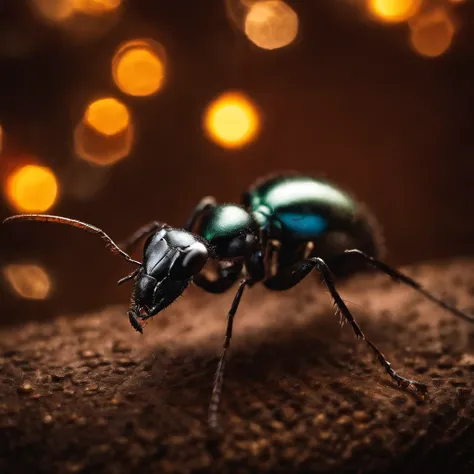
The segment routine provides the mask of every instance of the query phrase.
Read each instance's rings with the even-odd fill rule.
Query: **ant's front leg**
[[[130,323],[134,329],[142,334],[143,334],[143,327],[138,317],[136,312],[134,310],[130,310],[128,313]]]
[[[195,225],[197,221],[207,210],[216,206],[216,199],[211,196],[207,196],[202,198],[195,208],[186,222],[184,226],[184,229],[190,232],[192,232]]]
[[[209,407],[208,418],[209,427],[216,432],[219,430],[219,423],[218,412],[221,396],[223,384],[227,353],[229,349],[232,336],[233,324],[234,318],[240,303],[245,287],[250,285],[250,281],[246,280],[242,280],[235,295],[230,309],[227,316],[227,325],[225,337],[221,355],[215,375],[213,388]]]
[[[242,276],[243,262],[236,262],[229,266],[224,266],[224,264],[218,261],[217,266],[217,279],[210,279],[202,272],[196,275],[193,280],[196,285],[207,292],[216,294],[225,292],[233,286]]]
[[[125,251],[130,253],[138,242],[144,237],[156,232],[166,226],[166,224],[157,221],[153,221],[141,227],[128,238],[123,241],[118,246]]]
[[[142,226],[128,238],[123,241],[118,246],[125,251],[131,252],[137,243],[143,238],[167,226],[167,224],[157,221],[154,221]],[[216,202],[215,198],[211,196],[207,196],[202,199],[195,208],[186,223],[184,229],[191,232],[196,222],[206,210],[215,206]]]

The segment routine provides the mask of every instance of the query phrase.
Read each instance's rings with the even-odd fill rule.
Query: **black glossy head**
[[[205,245],[194,235],[186,231],[170,228],[165,228],[148,238],[144,248],[144,254],[142,267],[136,276],[133,303],[131,310],[139,319],[145,319],[156,314],[174,302],[183,292],[192,280],[193,276],[202,269],[208,258],[208,251]]]

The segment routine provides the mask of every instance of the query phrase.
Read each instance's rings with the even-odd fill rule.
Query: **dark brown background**
[[[472,195],[474,139],[472,115],[474,104],[474,4],[467,2],[456,9],[462,25],[448,54],[435,60],[426,60],[409,51],[406,26],[387,27],[370,23],[346,2],[300,0],[290,2],[300,17],[300,33],[294,45],[274,52],[259,50],[227,21],[223,0],[191,1],[134,0],[127,3],[121,21],[102,39],[79,45],[32,19],[17,0],[0,2],[0,38],[12,30],[30,41],[32,49],[22,57],[0,57],[0,120],[7,132],[8,147],[1,159],[3,169],[22,152],[34,152],[65,178],[72,164],[72,130],[87,101],[99,94],[111,93],[121,97],[134,110],[138,134],[133,154],[108,172],[107,185],[87,200],[73,199],[65,185],[63,197],[52,212],[92,222],[119,241],[145,222],[157,218],[179,227],[200,197],[209,193],[224,201],[236,201],[254,178],[277,169],[293,168],[317,175],[324,175],[348,189],[373,209],[383,225],[391,263],[400,264],[441,257],[473,253]],[[53,300],[44,302],[25,302],[9,295],[3,282],[1,321],[15,320],[21,307],[24,317],[41,317],[52,313],[73,312],[127,300],[129,288],[116,289],[115,283],[130,268],[106,252],[98,239],[73,229],[34,224],[0,228],[1,263],[36,260],[48,268],[57,284]],[[116,45],[128,38],[149,36],[161,42],[167,51],[169,73],[166,87],[155,97],[140,100],[121,96],[110,79],[109,62]],[[249,94],[265,114],[262,134],[253,145],[240,151],[226,151],[207,141],[201,130],[201,113],[212,97],[229,88],[240,88]],[[0,208],[1,219],[12,213],[2,201]]]

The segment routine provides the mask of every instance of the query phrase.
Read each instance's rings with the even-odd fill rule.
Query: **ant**
[[[154,221],[142,227],[120,245],[115,244],[105,232],[94,226],[69,218],[40,214],[26,214],[9,217],[4,222],[35,220],[71,225],[98,235],[105,241],[109,249],[137,267],[132,273],[118,281],[118,285],[133,279],[134,285],[128,315],[134,329],[142,334],[144,322],[173,303],[192,282],[209,293],[221,293],[227,291],[239,280],[238,287],[228,314],[225,338],[215,377],[208,415],[209,426],[216,431],[219,427],[218,410],[221,394],[227,354],[230,344],[234,319],[245,288],[261,282],[269,289],[279,291],[294,287],[314,270],[319,272],[341,317],[350,324],[357,338],[365,341],[389,376],[403,389],[412,388],[422,400],[427,391],[426,385],[399,375],[376,346],[364,334],[338,292],[334,283],[335,277],[346,277],[363,270],[369,266],[388,274],[393,280],[406,284],[454,315],[472,323],[474,318],[434,296],[414,280],[379,260],[381,246],[376,222],[361,205],[338,187],[328,181],[294,173],[267,176],[258,180],[244,193],[241,204],[217,204],[213,197],[205,197],[198,203],[183,229],[173,228],[165,223]],[[142,263],[132,259],[128,252],[146,236]],[[202,270],[208,261],[212,261],[218,278],[212,279]]]

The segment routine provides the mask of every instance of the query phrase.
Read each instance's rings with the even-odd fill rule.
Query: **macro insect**
[[[241,204],[218,204],[213,197],[205,197],[197,205],[183,228],[174,228],[165,223],[154,221],[139,229],[119,246],[102,230],[89,224],[63,217],[39,214],[26,214],[9,217],[4,222],[36,220],[71,225],[98,235],[105,241],[110,250],[136,266],[134,271],[117,283],[135,280],[128,315],[134,329],[142,334],[144,322],[170,305],[179,297],[191,282],[211,293],[223,293],[239,282],[228,315],[224,343],[217,369],[209,407],[208,420],[211,428],[219,429],[218,410],[227,355],[231,340],[234,319],[245,288],[260,282],[269,289],[280,291],[294,287],[315,269],[320,274],[341,317],[350,324],[357,338],[365,341],[389,376],[401,387],[413,389],[422,399],[427,390],[426,385],[399,375],[392,367],[375,344],[366,337],[336,289],[335,277],[347,277],[370,266],[389,275],[395,281],[408,285],[454,315],[472,323],[474,318],[434,296],[414,280],[379,260],[381,251],[376,221],[367,212],[363,206],[338,187],[328,181],[294,173],[266,176],[256,181],[243,195]],[[129,254],[136,244],[146,237],[142,262],[132,259]],[[217,278],[210,278],[203,268],[209,260],[212,264]]]

